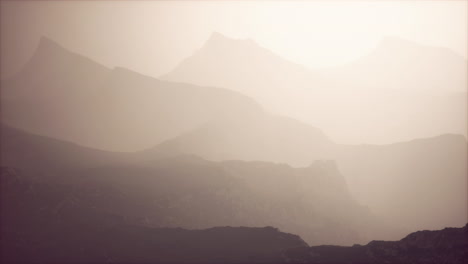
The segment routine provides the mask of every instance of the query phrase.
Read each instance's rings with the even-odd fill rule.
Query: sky
[[[2,1],[0,5],[1,39],[0,53],[1,61],[1,77],[6,78],[20,69],[32,54],[41,36],[47,36],[70,50],[87,56],[109,67],[121,66],[151,76],[158,77],[172,70],[180,61],[189,56],[205,42],[214,31],[233,38],[251,38],[264,47],[290,60],[310,68],[322,68],[338,66],[354,60],[372,51],[384,36],[397,36],[426,45],[447,47],[467,58],[468,1],[330,1],[326,2],[316,1],[228,1],[169,1],[121,1],[111,2],[57,1],[9,2]]]

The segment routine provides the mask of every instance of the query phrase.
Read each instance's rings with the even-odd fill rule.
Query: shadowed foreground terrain
[[[0,171],[2,194],[2,228],[1,233],[2,263],[194,263],[465,263],[468,256],[468,225],[462,228],[448,228],[438,231],[422,231],[410,234],[402,240],[393,242],[373,241],[364,246],[356,245],[351,247],[329,246],[321,246],[309,247],[299,236],[280,232],[272,227],[257,228],[237,227],[216,227],[203,230],[189,230],[178,228],[154,228],[131,224],[123,217],[84,206],[79,200],[55,203],[56,199],[71,191],[62,186],[34,183],[23,177],[18,170],[2,167]],[[30,219],[35,219],[32,225]]]
[[[356,230],[369,229],[369,237],[376,236],[371,228],[385,228],[371,213],[350,198],[345,183],[332,163],[318,162],[306,168],[292,168],[283,164],[235,161],[213,162],[190,156],[148,158],[146,153],[114,153],[84,148],[70,143],[26,133],[2,125],[2,166],[0,172],[1,194],[1,233],[2,263],[18,262],[23,263],[162,263],[463,263],[468,256],[467,227],[413,233],[400,241],[391,242],[373,241],[364,246],[309,246],[301,237],[313,244],[348,244],[352,241],[366,241]]]

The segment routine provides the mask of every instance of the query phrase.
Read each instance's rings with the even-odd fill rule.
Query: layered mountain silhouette
[[[21,72],[11,79],[2,82],[2,120],[10,126],[45,136],[69,141],[94,148],[123,151],[146,150],[131,154],[106,152],[89,149],[85,151],[69,151],[52,139],[30,140],[20,135],[14,135],[8,140],[2,140],[3,158],[8,166],[27,168],[34,174],[38,168],[55,171],[44,175],[60,176],[59,172],[73,166],[74,174],[134,175],[153,175],[152,168],[170,161],[150,162],[161,157],[177,157],[183,155],[195,155],[216,162],[202,161],[227,170],[225,160],[263,161],[281,171],[281,167],[270,162],[286,163],[303,169],[290,168],[284,175],[288,178],[304,170],[315,160],[335,160],[336,167],[341,171],[352,196],[382,220],[404,230],[391,237],[387,234],[381,239],[395,239],[407,231],[422,229],[435,229],[450,225],[460,226],[466,223],[466,163],[467,145],[465,137],[452,134],[386,145],[343,145],[335,143],[318,129],[291,118],[268,113],[252,99],[239,93],[219,88],[162,81],[119,68],[108,69],[86,58],[68,51],[44,37],[34,56]],[[257,58],[251,53],[252,47],[259,48],[253,41],[233,41],[216,33],[201,52],[210,53],[208,47],[221,48],[227,43],[238,52],[226,55],[240,60],[246,51],[250,58]],[[264,64],[249,63],[251,70],[259,70],[258,74],[250,73],[254,77],[288,78],[296,74],[273,74],[271,65],[282,64],[285,60],[263,49],[256,61],[269,61]],[[296,64],[286,63],[287,67],[310,77],[306,69]],[[51,153],[40,159],[32,154],[31,146],[38,146],[38,153],[46,150]],[[330,243],[349,243],[354,234],[342,239],[331,239]],[[300,224],[289,230],[278,224],[282,231],[302,233]],[[213,55],[223,65],[224,48]],[[317,115],[326,116],[330,114],[312,105]],[[348,122],[346,115],[333,120],[336,124]],[[10,146],[3,142],[29,143],[33,145]],[[318,82],[324,75],[312,74],[313,80]],[[461,115],[455,110],[450,117],[459,120]],[[337,229],[334,223],[330,229],[317,225],[317,230]],[[296,222],[283,216],[283,224]],[[305,235],[305,239],[313,244],[317,241]],[[313,236],[325,239],[331,233]],[[306,89],[298,84],[289,89]],[[325,98],[315,99],[324,102],[334,102]],[[215,175],[220,172],[215,168],[209,175]],[[262,176],[271,173],[272,169],[263,171]],[[186,169],[182,175],[190,175],[190,169]],[[221,76],[209,71],[214,79]],[[173,167],[187,168],[184,163]],[[271,86],[271,90],[274,95],[277,86]],[[337,169],[332,169],[334,175],[339,175]],[[426,217],[424,222],[419,221],[421,216]],[[139,164],[134,172],[134,162]],[[236,68],[236,75],[243,71]],[[251,205],[246,197],[244,203]],[[251,163],[240,163],[248,167]],[[270,216],[262,219],[276,219]],[[79,169],[91,169],[84,172]]]
[[[430,137],[445,133],[467,134],[466,127],[466,93],[468,64],[467,60],[448,49],[421,45],[395,37],[387,37],[369,54],[356,61],[343,66],[326,69],[309,69],[282,58],[250,40],[239,40],[229,38],[214,32],[205,45],[184,60],[173,70],[161,78],[168,80],[227,88],[244,93],[259,101],[267,110],[293,117],[320,127],[332,138],[340,142],[355,143],[390,143],[424,137]]]

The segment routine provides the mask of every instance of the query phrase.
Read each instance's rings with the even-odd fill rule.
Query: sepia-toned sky
[[[288,59],[311,68],[331,67],[346,63],[370,52],[384,36],[397,36],[424,44],[447,47],[467,58],[467,1],[332,1],[328,2],[314,1],[248,1],[244,2],[192,1],[115,1],[90,2],[80,1],[51,1],[15,2],[1,1],[1,77],[5,78],[17,71],[32,54],[41,35],[47,36],[73,51],[87,56],[109,67],[122,66],[152,76],[157,77],[170,71],[183,59],[189,56],[205,42],[214,30],[229,37],[254,39],[257,43]]]

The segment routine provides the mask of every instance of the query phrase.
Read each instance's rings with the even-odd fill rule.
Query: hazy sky
[[[41,34],[47,36],[73,51],[80,53],[110,67],[121,66],[155,77],[168,72],[202,45],[214,30],[233,38],[251,38],[261,45],[291,60],[311,68],[339,65],[353,60],[371,51],[383,36],[392,35],[430,45],[445,46],[467,57],[467,1],[375,1],[332,1],[328,2],[312,1],[274,2],[256,1],[239,2],[195,1],[170,2],[156,1],[141,1],[93,2],[71,1],[7,2],[1,1],[1,39],[2,77],[6,76],[16,71],[31,55]]]

